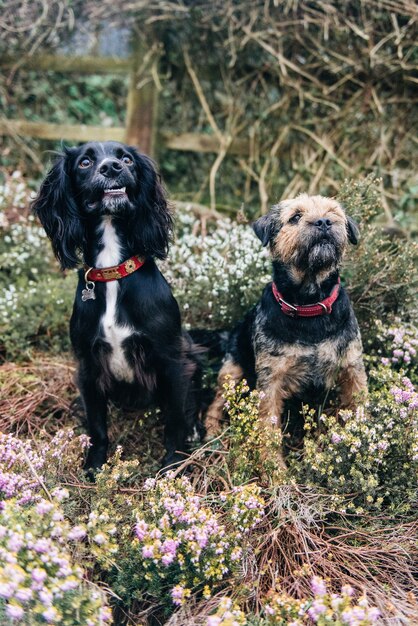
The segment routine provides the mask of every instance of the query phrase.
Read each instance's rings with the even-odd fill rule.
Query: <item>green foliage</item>
[[[292,472],[302,484],[321,486],[329,493],[341,497],[335,500],[351,512],[361,513],[384,507],[394,513],[407,513],[412,511],[416,494],[415,487],[418,477],[418,422],[417,418],[418,396],[407,378],[402,378],[387,367],[383,366],[370,372],[372,391],[367,405],[358,407],[356,411],[340,411],[338,418],[333,415],[316,415],[315,410],[304,410],[304,435],[303,452],[291,454],[289,461]]]
[[[379,319],[384,315],[389,316],[397,314],[405,318],[414,314],[415,295],[418,284],[418,273],[417,269],[418,251],[417,245],[409,240],[394,237],[375,220],[381,213],[378,191],[379,182],[372,175],[358,181],[346,180],[339,190],[338,199],[346,208],[347,214],[358,221],[361,236],[358,246],[351,246],[343,270],[343,277],[345,281],[365,338],[367,333],[373,335],[375,331],[374,320]]]

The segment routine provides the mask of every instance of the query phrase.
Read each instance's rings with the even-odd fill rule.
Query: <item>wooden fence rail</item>
[[[87,125],[57,124],[16,119],[0,118],[0,135],[9,136],[20,135],[43,139],[84,142],[93,140],[100,141],[119,141],[134,145],[146,153],[155,156],[157,145],[174,150],[208,153],[218,153],[220,148],[219,139],[214,135],[199,133],[183,133],[177,135],[165,129],[159,129],[158,118],[158,92],[152,80],[140,81],[138,61],[143,51],[136,49],[133,56],[128,59],[89,56],[69,57],[57,55],[38,55],[22,58],[7,56],[0,58],[0,69],[11,71],[22,68],[35,71],[86,74],[130,74],[130,84],[127,97],[126,127],[111,127]],[[248,154],[249,145],[247,140],[235,140],[229,148],[227,153],[242,155]]]

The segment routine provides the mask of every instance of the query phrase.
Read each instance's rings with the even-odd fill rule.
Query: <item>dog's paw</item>
[[[161,468],[159,473],[163,475],[171,471],[178,471],[181,466],[188,457],[187,453],[181,452],[176,451],[174,452],[168,452],[163,458]]]
[[[107,458],[106,450],[101,449],[103,448],[97,449],[91,447],[88,452],[84,466],[84,471],[87,477],[91,482],[95,482],[95,477],[98,471],[100,471],[102,467],[106,462]]]

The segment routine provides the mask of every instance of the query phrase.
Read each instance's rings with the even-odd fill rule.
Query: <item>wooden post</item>
[[[148,81],[142,82],[145,77],[138,74],[141,67],[145,53],[145,48],[135,39],[133,42],[133,64],[130,81],[130,86],[127,99],[126,130],[126,142],[137,147],[144,153],[154,158],[156,155],[156,135],[158,108],[158,91],[151,76]],[[133,36],[135,38],[135,30]]]

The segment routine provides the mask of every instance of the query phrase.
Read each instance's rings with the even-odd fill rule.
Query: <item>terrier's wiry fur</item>
[[[349,298],[342,286],[331,313],[314,317],[290,317],[283,312],[272,291],[270,282],[264,289],[261,299],[231,333],[226,356],[219,374],[216,396],[207,413],[206,423],[208,436],[214,436],[219,433],[223,409],[222,387],[227,377],[235,381],[246,378],[250,386],[261,391],[260,417],[268,428],[281,427],[280,419],[286,401],[294,399],[310,403],[318,402],[323,403],[330,389],[336,383],[339,389],[341,407],[350,408],[357,397],[367,392],[367,381],[362,356],[362,347],[359,329]],[[294,199],[283,201],[253,224],[254,231],[265,246],[269,246],[273,267],[273,280],[286,301],[294,305],[306,305],[320,302],[329,296],[339,277],[339,268],[348,243],[357,244],[359,234],[357,226],[335,199],[303,194]]]

